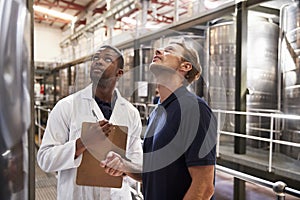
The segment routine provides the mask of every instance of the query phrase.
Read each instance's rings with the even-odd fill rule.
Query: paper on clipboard
[[[98,122],[96,123],[87,122],[83,122],[82,125],[81,136],[83,143],[88,142],[87,146],[87,150],[83,152],[82,160],[80,165],[77,170],[76,184],[81,185],[90,186],[107,187],[118,188],[122,187],[122,177],[109,176],[99,164],[101,160],[104,160],[106,156],[109,151],[113,151],[117,153],[123,157],[125,157],[126,146],[127,140],[127,134],[128,128],[124,126],[113,125],[112,131],[107,138],[103,133],[99,132],[97,134],[92,130],[95,126],[99,126]]]

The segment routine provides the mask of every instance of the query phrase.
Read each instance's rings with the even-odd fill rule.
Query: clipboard
[[[127,136],[128,128],[125,126],[121,126],[113,125],[111,133],[107,137],[102,133],[97,133],[97,135],[93,135],[93,144],[87,146],[87,150],[83,152],[81,164],[77,169],[76,182],[77,185],[91,186],[106,187],[117,188],[121,188],[122,186],[123,177],[119,176],[111,176],[105,172],[103,168],[99,165],[100,161],[105,159],[106,156],[109,151],[113,151],[117,153],[123,157],[125,157],[126,146],[127,142]],[[99,126],[98,122],[94,123],[88,122],[82,122],[81,138],[87,138],[90,133],[88,130],[93,126],[97,125]]]

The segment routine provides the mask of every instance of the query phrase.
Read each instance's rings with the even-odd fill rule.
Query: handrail
[[[276,140],[272,140],[268,138],[262,138],[257,136],[247,135],[236,133],[225,131],[221,131],[218,133],[221,133],[227,135],[240,137],[248,139],[252,139],[262,141],[269,142],[273,141],[271,142],[284,145],[289,145],[295,147],[300,147],[300,143],[289,142],[287,141]]]
[[[274,143],[278,144],[287,145],[295,147],[300,147],[300,143],[285,141],[273,139],[273,137],[274,133],[278,133],[278,131],[274,129],[274,120],[277,119],[285,119],[296,120],[300,120],[300,116],[296,115],[289,115],[277,113],[263,113],[249,112],[235,111],[221,110],[217,109],[212,111],[217,114],[218,123],[221,119],[221,114],[233,114],[238,115],[255,116],[266,117],[270,118],[270,125],[269,129],[265,129],[261,131],[268,131],[270,134],[269,138],[266,138],[255,136],[232,132],[225,131],[221,130],[220,124],[219,126],[218,124],[217,131],[218,135],[216,147],[216,153],[217,157],[219,157],[220,145],[220,134],[222,134],[234,136],[249,139],[253,139],[253,140],[269,142],[270,144],[269,152],[269,156],[268,171],[272,173],[272,164],[273,160],[272,156],[273,152],[273,145]]]
[[[300,191],[294,189],[287,186],[284,182],[280,181],[278,181],[274,183],[257,177],[247,174],[234,170],[218,165],[216,165],[216,170],[224,172],[238,178],[248,182],[255,183],[253,184],[259,185],[270,188],[272,188],[277,197],[277,199],[284,199],[286,193],[297,197],[300,197]]]
[[[47,108],[45,108],[42,106],[35,106],[36,109],[39,109],[43,111],[48,111],[46,112],[50,113],[51,109]]]
[[[144,103],[131,103],[139,110],[142,120],[147,120],[148,114],[149,114],[148,112],[148,108],[146,104]],[[143,108],[143,112],[140,111],[139,107],[142,107]]]
[[[213,109],[213,111],[218,113],[218,112],[226,114],[237,114],[241,115],[256,116],[268,117],[271,118],[271,117],[284,119],[299,120],[300,120],[300,116],[298,115],[283,114],[273,113],[263,113],[251,112],[235,111],[223,110],[217,109]]]
[[[34,107],[37,112],[37,115],[35,115],[35,124],[38,128],[38,145],[37,143],[38,147],[41,143],[41,137],[42,131],[44,131],[46,127],[41,123],[41,111],[46,112],[47,112],[47,116],[51,111],[51,109],[47,108],[46,108],[42,106],[35,105]]]

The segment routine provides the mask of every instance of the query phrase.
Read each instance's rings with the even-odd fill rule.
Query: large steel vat
[[[208,75],[210,102],[211,107],[214,109],[228,110],[231,111],[235,110],[235,83],[236,75],[235,71],[236,45],[236,36],[235,25],[233,21],[228,21],[215,24],[209,28],[209,64]],[[222,129],[226,131],[234,131],[234,115],[228,115],[222,116],[221,125]]]
[[[249,93],[247,96],[247,111],[254,112],[269,112],[277,109],[277,56],[279,27],[266,18],[249,12],[248,20],[247,45],[247,86]],[[210,61],[209,74],[209,91],[212,102],[211,104],[212,108],[232,111],[235,110],[235,94],[236,66],[235,62],[236,54],[236,34],[234,21],[224,21],[210,27],[209,34],[209,57]],[[270,123],[269,119],[265,119],[249,116],[247,118],[247,134],[265,137],[269,137],[269,132],[259,131],[260,128],[270,128]],[[227,114],[222,120],[222,130],[229,131],[234,131],[234,115]],[[268,143],[262,143],[254,141],[248,141],[252,146],[262,148],[267,147]]]
[[[283,76],[283,95],[282,99],[283,103],[283,107],[282,109],[285,114],[294,115],[300,115],[300,59],[298,58],[300,54],[300,1],[296,1],[293,3],[288,5],[282,9],[281,17],[282,25],[283,32],[281,40],[282,41],[281,46],[282,46],[281,53],[281,64]],[[285,120],[284,129],[282,136],[283,140],[299,143],[300,141],[300,124],[299,120],[289,119]],[[296,147],[293,147],[282,145],[282,152],[296,159],[299,159],[300,153],[300,149]]]
[[[278,109],[277,105],[278,97],[277,91],[278,69],[278,46],[279,26],[271,21],[270,19],[253,12],[249,12],[248,21],[247,53],[247,86],[249,93],[247,96],[247,111],[252,112],[263,112],[265,113],[274,112]],[[270,118],[253,116],[247,116],[247,134],[268,138],[270,133]],[[260,148],[268,148],[270,143],[252,140],[248,141],[252,146]]]

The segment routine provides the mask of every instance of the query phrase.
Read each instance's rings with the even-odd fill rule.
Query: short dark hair
[[[106,49],[107,49],[107,48],[112,50],[117,53],[118,57],[118,67],[121,69],[125,68],[124,67],[124,58],[120,50],[117,48],[113,46],[109,45],[103,45],[97,50],[104,49],[102,48]]]

